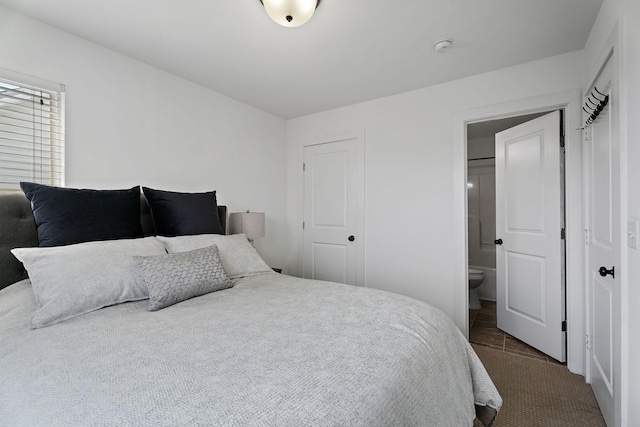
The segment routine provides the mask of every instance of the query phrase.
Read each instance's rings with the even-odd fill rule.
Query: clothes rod
[[[468,161],[485,160],[495,159],[495,156],[491,157],[486,157],[476,158],[468,159]]]

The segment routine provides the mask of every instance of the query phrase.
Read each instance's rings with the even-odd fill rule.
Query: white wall
[[[250,107],[210,90],[95,44],[4,9],[0,7],[0,67],[66,85],[66,185],[72,187],[105,188],[123,188],[140,184],[156,188],[179,191],[200,191],[217,190],[219,203],[228,205],[231,211],[246,210],[265,211],[267,220],[267,237],[256,240],[256,247],[272,266],[284,266],[284,253],[288,243],[286,236],[286,125],[284,120]]]
[[[622,197],[623,201],[623,230],[626,225],[626,218],[640,218],[640,167],[640,129],[637,124],[640,113],[640,37],[640,3],[636,0],[605,0],[589,37],[585,50],[586,66],[593,70],[597,65],[598,56],[617,22],[619,27],[620,83],[621,142],[623,153]],[[623,308],[622,319],[623,324],[622,337],[623,364],[622,377],[623,396],[622,417],[622,426],[640,426],[640,361],[640,311],[637,306],[640,302],[640,250],[624,247],[621,279]]]
[[[453,114],[460,111],[579,88],[583,79],[582,51],[566,54],[385,98],[287,121],[288,157],[288,210],[291,235],[298,236],[301,218],[298,206],[300,196],[296,182],[302,178],[298,161],[301,141],[307,138],[365,128],[365,242],[366,286],[400,293],[432,303],[459,322],[460,302],[455,286],[454,258],[459,250],[452,240],[455,225],[453,221],[454,191],[452,179],[454,172],[453,148]],[[289,254],[288,267],[295,272],[299,248],[294,247]]]

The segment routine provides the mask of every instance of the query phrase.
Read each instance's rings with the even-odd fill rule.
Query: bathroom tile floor
[[[531,347],[499,329],[497,327],[496,303],[491,301],[481,300],[481,308],[477,310],[469,310],[469,316],[470,328],[469,341],[472,343],[485,346],[538,360],[542,360],[558,364],[558,361]]]

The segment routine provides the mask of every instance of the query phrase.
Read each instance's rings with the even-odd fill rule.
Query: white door
[[[611,110],[611,100],[585,132],[586,171],[587,175],[586,242],[588,297],[587,379],[591,384],[607,425],[614,426],[616,417],[614,402],[619,385],[615,383],[620,380],[620,305],[621,301],[619,277],[621,238],[619,169],[620,159],[617,119]],[[603,94],[611,96],[612,61],[610,58],[594,85]],[[604,276],[599,273],[602,266],[606,270],[614,270],[609,274],[603,270]],[[599,102],[591,97],[596,104]]]
[[[563,225],[561,177],[561,148],[560,144],[561,122],[560,112],[556,111],[496,134],[496,228],[497,300],[497,320],[498,328],[560,361],[564,362],[566,358],[566,344],[563,322],[565,318],[562,229]]]
[[[304,147],[304,197],[303,242],[303,277],[355,285],[358,284],[357,259],[360,236],[357,235],[358,226],[357,205],[358,200],[356,175],[357,169],[357,139],[353,138]]]

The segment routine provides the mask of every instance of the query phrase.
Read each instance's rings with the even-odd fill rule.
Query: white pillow
[[[163,242],[166,248],[169,253],[185,252],[213,245],[217,246],[222,264],[229,278],[232,279],[267,272],[274,272],[259,255],[255,249],[249,242],[244,234],[225,235],[213,234],[202,234],[200,235],[194,235],[171,237],[157,236],[158,239]]]
[[[38,307],[34,313],[31,322],[31,328],[45,327],[110,305],[148,298],[148,289],[144,285],[136,282],[133,269],[133,255],[146,256],[165,254],[166,252],[162,243],[154,237],[91,242],[64,246],[35,248],[19,248],[11,250],[15,257],[23,263],[31,281]]]

